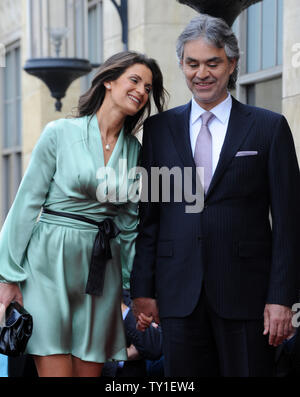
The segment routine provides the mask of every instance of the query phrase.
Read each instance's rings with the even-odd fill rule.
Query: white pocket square
[[[248,156],[253,156],[258,154],[258,151],[240,151],[236,153],[235,157]]]

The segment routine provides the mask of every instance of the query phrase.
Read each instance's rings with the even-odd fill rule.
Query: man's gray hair
[[[228,85],[228,89],[235,89],[238,72],[238,63],[240,56],[237,38],[236,37],[232,30],[223,19],[214,17],[204,14],[200,14],[200,15],[192,19],[178,38],[176,45],[176,51],[179,62],[183,61],[184,51],[184,47],[187,42],[203,37],[211,44],[218,48],[224,48],[226,54],[229,60],[236,59],[237,62],[236,67],[229,79]]]

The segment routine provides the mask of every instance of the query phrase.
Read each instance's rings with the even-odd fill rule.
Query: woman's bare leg
[[[41,356],[33,356],[39,377],[72,377],[72,360],[70,355],[58,354],[59,355]]]
[[[72,376],[75,377],[99,377],[101,374],[103,366],[103,364],[93,362],[85,361],[82,360],[77,357],[71,355],[72,359],[73,368],[73,372]]]

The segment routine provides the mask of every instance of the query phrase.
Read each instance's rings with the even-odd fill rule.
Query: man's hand
[[[145,331],[146,327],[142,323],[141,319],[143,318],[142,313],[146,316],[151,318],[151,322],[153,321],[158,324],[159,324],[160,320],[159,320],[157,304],[155,299],[141,297],[143,298],[137,298],[133,300],[132,307],[133,313],[138,323],[137,329],[141,331]]]
[[[293,311],[290,308],[282,305],[274,304],[266,304],[264,312],[264,335],[267,335],[269,332],[269,344],[275,347],[279,345],[293,333],[292,320]]]
[[[144,313],[140,313],[138,317],[137,325],[137,329],[141,331],[145,331],[146,329],[150,327],[151,324],[155,324],[153,321],[153,317],[151,316],[147,317]]]

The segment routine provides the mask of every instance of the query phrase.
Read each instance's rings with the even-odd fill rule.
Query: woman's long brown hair
[[[92,82],[90,89],[86,93],[81,96],[79,100],[77,117],[87,116],[94,116],[102,104],[105,96],[106,89],[104,83],[109,81],[113,81],[119,78],[125,71],[129,67],[135,64],[143,64],[151,70],[152,74],[152,91],[146,104],[138,113],[133,116],[127,116],[124,125],[124,133],[136,133],[142,126],[143,122],[151,113],[151,97],[152,97],[158,112],[162,112],[165,106],[167,93],[163,86],[163,77],[160,68],[155,60],[137,52],[127,51],[115,54],[104,62],[100,67]]]

